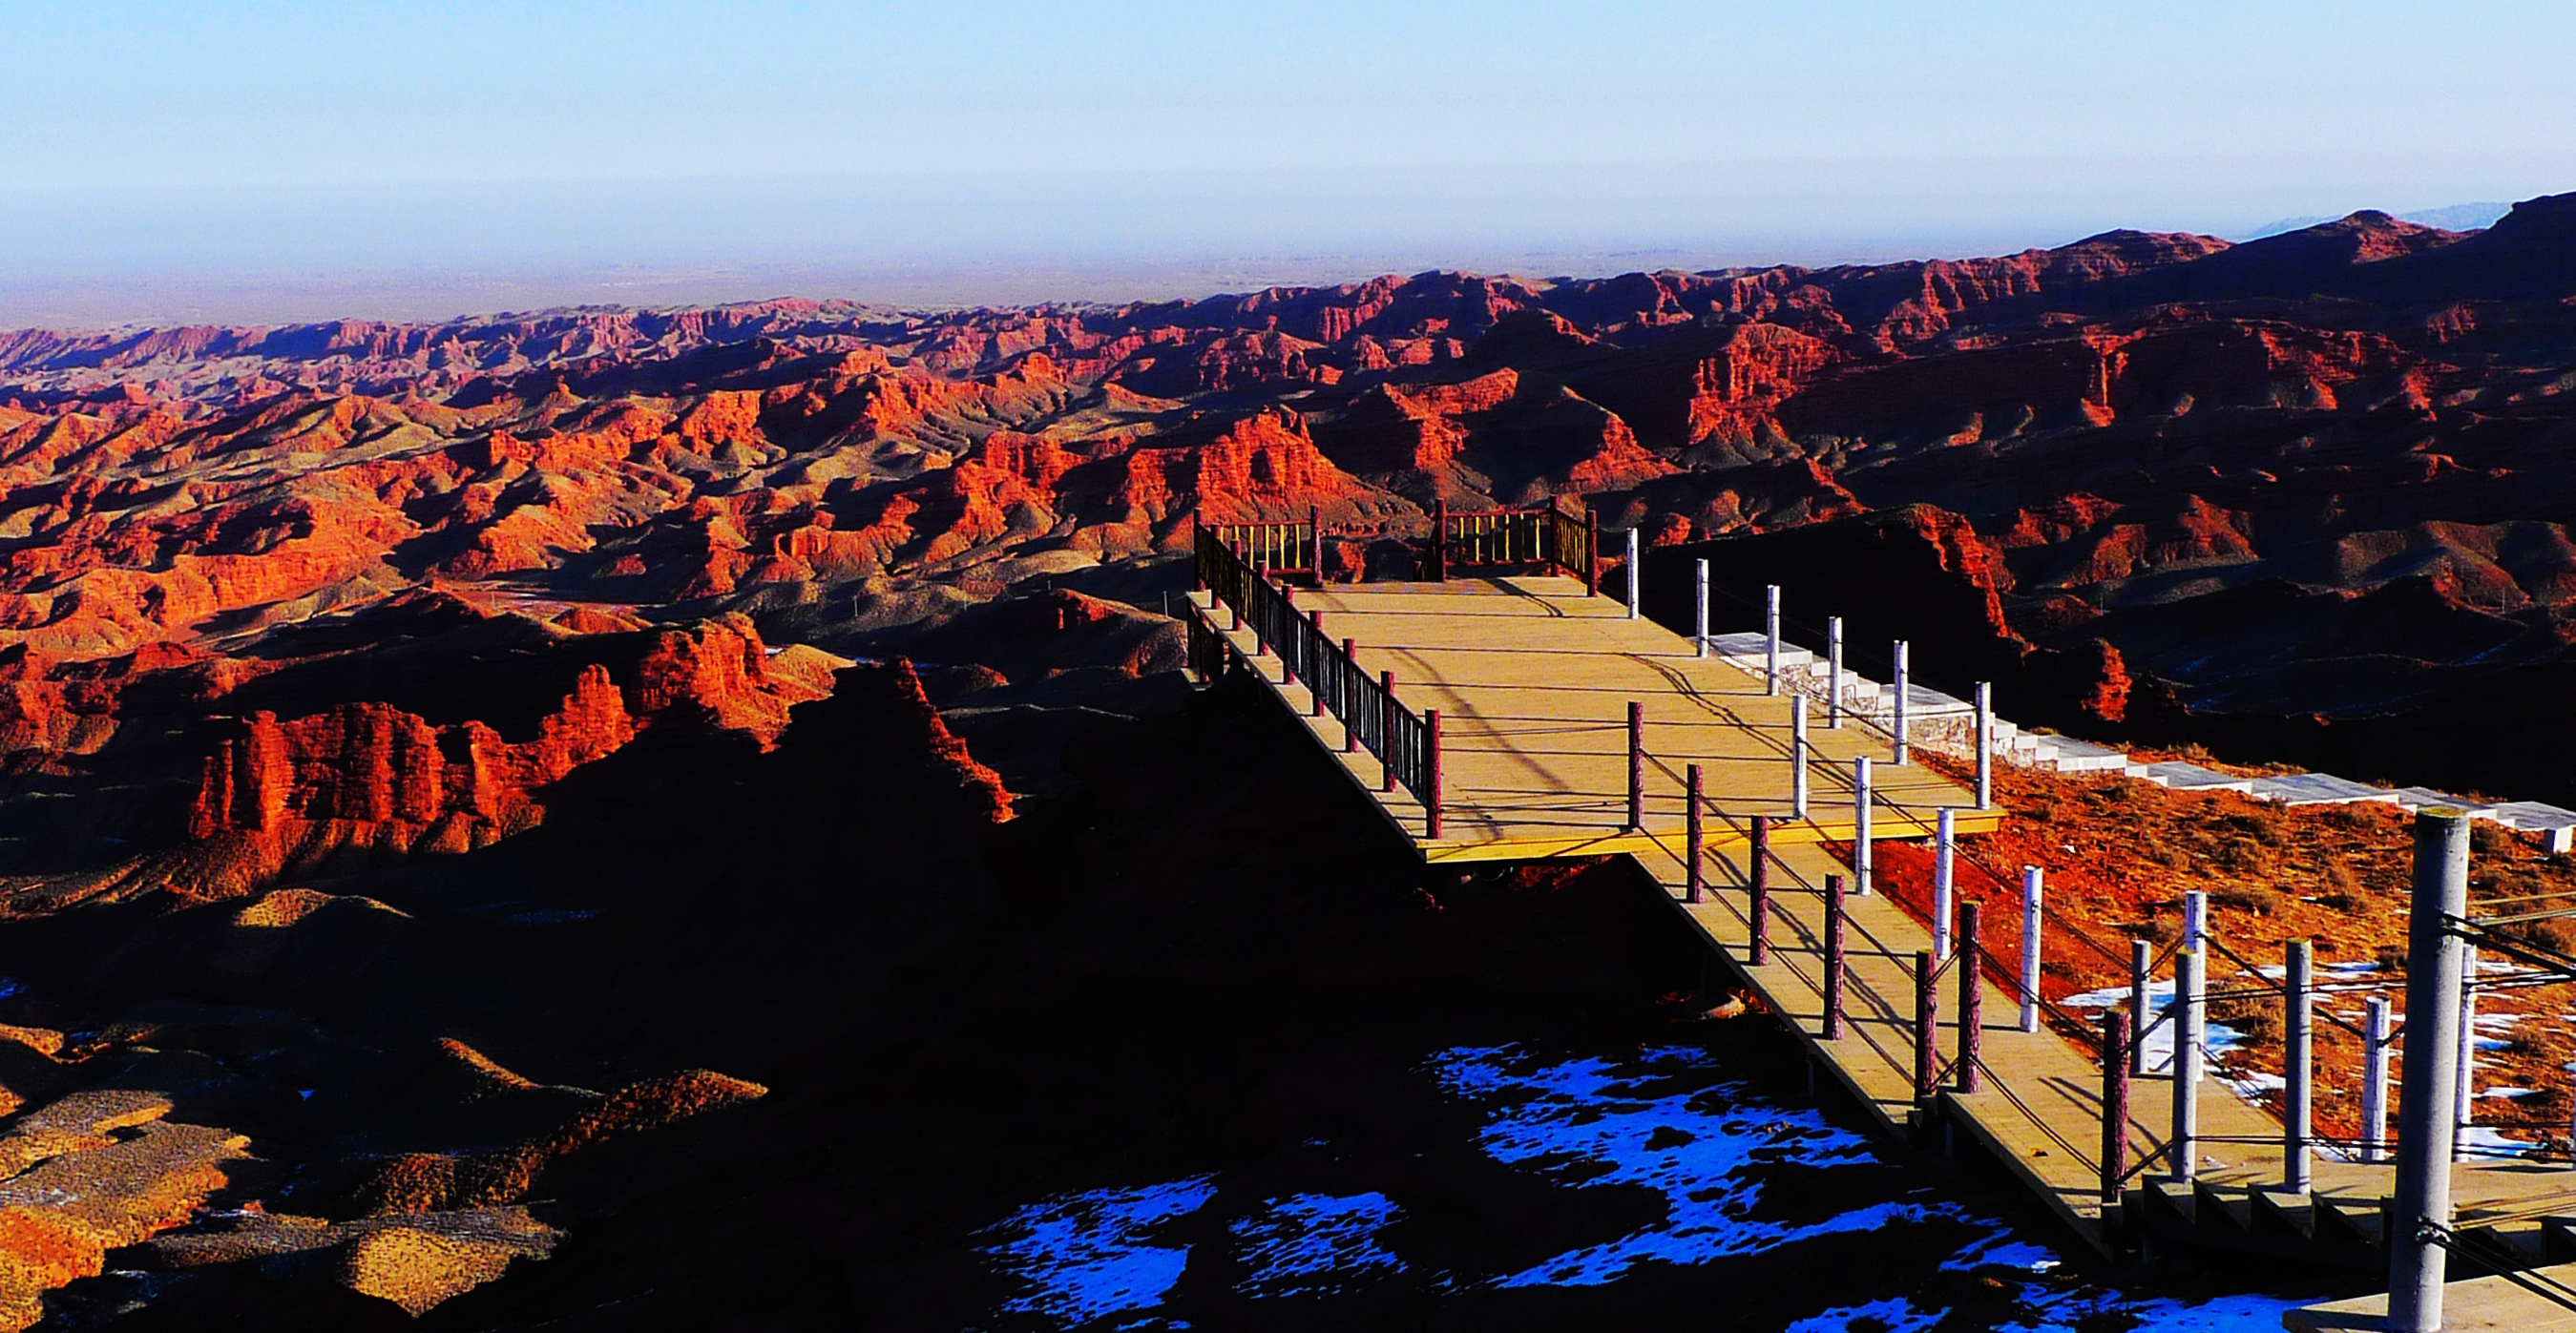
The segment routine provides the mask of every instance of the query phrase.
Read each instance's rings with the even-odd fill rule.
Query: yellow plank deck
[[[1377,760],[1344,750],[1342,725],[1313,711],[1304,685],[1280,683],[1276,657],[1256,658],[1272,688],[1429,863],[1626,854],[1657,879],[1680,910],[1808,1046],[1819,1064],[1892,1133],[1914,1118],[1913,956],[1930,945],[1929,929],[1882,896],[1851,898],[1845,1036],[1822,1040],[1822,876],[1850,872],[1820,844],[1853,838],[1852,758],[1872,757],[1874,790],[1904,811],[1875,810],[1873,839],[1926,837],[1944,805],[1962,834],[1994,830],[2001,812],[1974,810],[1970,794],[1921,764],[1888,765],[1888,738],[1855,722],[1831,731],[1812,713],[1809,820],[1791,820],[1790,698],[1765,695],[1758,675],[1694,652],[1689,641],[1560,576],[1422,583],[1377,583],[1297,590],[1299,608],[1322,611],[1327,635],[1354,640],[1365,672],[1393,671],[1400,701],[1443,714],[1444,836],[1427,840],[1422,805],[1401,789],[1383,793]],[[1943,1094],[1955,1130],[1980,1143],[2089,1244],[2107,1245],[2099,1183],[2102,1072],[2089,1051],[2051,1031],[2019,1032],[2017,1000],[1990,978],[1982,986],[1984,1091]],[[2200,1178],[2222,1187],[2276,1184],[2281,1172],[2280,1123],[2212,1080],[2201,1091]],[[2576,1173],[2506,1162],[2460,1166],[2453,1185],[2462,1225],[2562,1197],[2576,1214]],[[1771,814],[1776,862],[1771,962],[1749,965],[1745,818]],[[1707,801],[1729,818],[1707,822],[1710,895],[1685,905],[1683,766],[1701,763]],[[2144,1076],[2131,1081],[2128,1161],[2135,1167],[2169,1138],[2171,1080]],[[2317,1192],[2366,1204],[2391,1190],[2391,1166],[2318,1161]],[[1626,829],[1627,703],[1643,704],[1649,765],[1643,830]],[[1956,977],[1940,986],[1939,1063],[1946,1070],[1957,1047]],[[1227,637],[1249,656],[1256,640],[1247,628]],[[1216,625],[1228,618],[1198,593]]]

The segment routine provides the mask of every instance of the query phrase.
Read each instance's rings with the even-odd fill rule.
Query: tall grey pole
[[[1766,646],[1765,695],[1777,696],[1780,686],[1781,626],[1781,588],[1777,585],[1767,585],[1766,590],[1765,624]]]
[[[1842,725],[1844,684],[1843,679],[1843,622],[1839,616],[1828,618],[1828,671],[1827,726],[1829,730],[1839,730]]]
[[[2389,1090],[2393,1028],[2390,1000],[2383,996],[2371,996],[2366,1004],[2362,1101],[2363,1161],[2374,1163],[2387,1161]]]
[[[1804,693],[1792,695],[1792,817],[1802,821],[1809,817],[1810,784],[1809,765],[1811,754],[1809,730],[1809,698]]]
[[[2036,1034],[2040,1026],[2039,984],[2040,980],[2043,908],[2043,871],[2039,866],[2025,866],[2023,870],[2023,907],[2020,966],[2020,1031]]]
[[[2284,1099],[2284,1150],[2283,1189],[2303,1192],[2311,1188],[2313,1095],[2312,1034],[2312,944],[2298,939],[2287,944],[2285,978]]]
[[[1991,809],[1993,804],[1993,722],[1990,683],[1980,682],[1976,684],[1974,704],[1975,748],[1975,780],[1977,809]]]
[[[2133,1076],[2143,1076],[2150,1072],[2146,1039],[2150,1026],[2149,998],[2151,989],[2152,945],[2144,939],[2133,939],[2131,953],[2131,986],[2130,1007],[2132,1042],[2129,1067]]]
[[[1872,820],[1871,761],[1866,755],[1854,758],[1855,834],[1853,864],[1854,893],[1866,897],[1872,890],[1873,855],[1871,824]]]
[[[1944,806],[1937,813],[1933,886],[1933,951],[1936,959],[1946,962],[1953,952],[1955,817],[1953,808]]]
[[[1900,767],[1909,763],[1908,747],[1909,731],[1909,645],[1905,640],[1894,641],[1892,649],[1894,704],[1892,762]]]
[[[1694,657],[1705,658],[1709,651],[1710,623],[1710,566],[1706,558],[1696,561]]]
[[[2176,953],[2177,982],[2170,1020],[2174,1025],[2175,1054],[2172,1097],[2171,1163],[2175,1177],[2188,1180],[2197,1174],[2198,1101],[2204,1066],[2200,991],[2204,957],[2190,948]]]
[[[2420,810],[2415,822],[2414,871],[2410,917],[2406,1033],[2408,1056],[2403,1065],[2395,1188],[2395,1212],[2388,1238],[2390,1295],[2388,1327],[2396,1333],[2436,1333],[2442,1324],[2446,1253],[2434,1240],[2434,1228],[2447,1228],[2452,1220],[2450,1192],[2460,1015],[2465,950],[2451,923],[2466,916],[2470,829],[2468,817],[2457,809]]]
[[[1633,620],[1641,618],[1641,538],[1639,529],[1632,527],[1627,530],[1626,547],[1627,618]]]

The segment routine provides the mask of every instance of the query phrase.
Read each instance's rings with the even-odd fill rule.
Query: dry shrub
[[[2224,841],[2216,850],[2213,861],[2222,870],[2236,874],[2266,878],[2275,876],[2280,868],[2278,855],[2271,846],[2248,835],[2239,834]]]
[[[2258,915],[2271,915],[2287,900],[2288,895],[2275,888],[2260,884],[2225,884],[2209,890],[2210,901],[2218,905],[2237,908]]]
[[[2516,847],[2516,841],[2511,833],[2491,821],[2477,821],[2472,824],[2471,835],[2473,852],[2482,855],[2495,855],[2508,853]]]
[[[2249,1043],[2260,1045],[2278,1037],[2280,1026],[2280,997],[2248,989],[2212,998],[2208,1007],[2209,1018],[2237,1030]]]
[[[2496,928],[2499,934],[2555,953],[2576,956],[2576,918],[2552,917],[2542,919],[2507,923]]]

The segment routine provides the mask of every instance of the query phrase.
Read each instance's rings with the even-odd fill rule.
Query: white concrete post
[[[2465,950],[2451,923],[2466,916],[2470,824],[2464,812],[2445,808],[2419,811],[2415,822],[2413,890],[2410,911],[2406,1024],[2408,1057],[2403,1068],[2393,1214],[2388,1234],[2390,1296],[2386,1326],[2395,1333],[2434,1333],[2442,1327],[2447,1253],[2436,1241],[2436,1230],[2452,1224],[2451,1186],[2461,1014],[2457,1006],[2463,994]]]
[[[2131,984],[2130,1007],[2133,1043],[2130,1054],[2130,1068],[2133,1078],[2151,1073],[2145,1037],[2150,1027],[2150,1001],[2152,958],[2152,946],[2144,939],[2132,939],[2130,974]]]
[[[2366,1008],[2362,1104],[2363,1161],[2373,1163],[2386,1161],[2388,1098],[2393,1028],[2390,1001],[2382,995],[2368,998]]]
[[[2284,1099],[2284,1148],[2283,1189],[2304,1192],[2312,1187],[2313,1086],[2312,1037],[2313,1008],[2312,991],[2313,950],[2310,941],[2298,940],[2287,944],[2285,978]]]
[[[1767,585],[1766,592],[1765,627],[1766,647],[1765,694],[1771,696],[1777,696],[1780,684],[1781,627],[1781,588],[1777,585]]]
[[[1899,639],[1892,644],[1894,694],[1892,762],[1900,767],[1909,763],[1908,747],[1909,731],[1909,644]]]
[[[2198,955],[2203,959],[2204,965],[2201,975],[2205,978],[2205,964],[2208,953],[2207,940],[2207,895],[2201,891],[2190,891],[2185,894],[2183,904],[2183,931],[2182,948]],[[2205,999],[2205,991],[2196,989],[2192,998],[2197,1002]]]
[[[1696,561],[1695,608],[1695,657],[1705,658],[1709,651],[1710,625],[1710,566],[1706,558]]]
[[[1829,730],[1838,730],[1842,727],[1843,703],[1843,625],[1840,617],[1831,617],[1828,621],[1828,681],[1829,685],[1827,726]]]
[[[1937,816],[1933,896],[1933,952],[1936,960],[1946,962],[1952,955],[1955,911],[1954,892],[1955,818],[1953,809],[1945,806],[1939,809]]]
[[[2463,944],[2462,986],[2459,997],[2460,1024],[2454,1122],[2458,1133],[2454,1141],[2453,1162],[2467,1162],[2473,1157],[2466,1144],[2467,1132],[2474,1122],[2477,999],[2476,984],[2478,951],[2476,946]]]
[[[2044,881],[2042,868],[2025,865],[2023,872],[2023,909],[2020,968],[2020,1030],[2035,1034],[2040,1028],[2039,988],[2040,984]]]
[[[1809,818],[1810,785],[1809,768],[1811,749],[1809,734],[1809,700],[1803,693],[1792,696],[1792,816],[1800,821]]]
[[[1627,618],[1633,620],[1641,618],[1641,531],[1633,527],[1626,531]]]
[[[2175,1056],[2172,1101],[2171,1163],[2176,1177],[2188,1180],[2197,1174],[2197,1141],[2199,1087],[2204,1070],[2203,1017],[2200,996],[2203,973],[2203,956],[2187,948],[2176,955],[2177,983],[2170,1021],[2175,1024]]]
[[[1991,809],[1993,804],[1993,721],[1990,683],[1980,682],[1976,685],[1974,702],[1976,803],[1979,809]]]
[[[1855,895],[1866,896],[1872,892],[1873,849],[1871,825],[1872,821],[1871,762],[1865,755],[1854,758],[1855,830],[1853,865]]]

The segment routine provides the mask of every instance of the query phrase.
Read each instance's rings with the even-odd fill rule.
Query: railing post
[[[1279,589],[1282,609],[1286,612],[1281,626],[1282,640],[1276,646],[1281,665],[1281,685],[1286,686],[1296,684],[1296,676],[1292,662],[1294,629],[1296,613],[1292,586],[1282,583]]]
[[[1843,621],[1837,616],[1828,618],[1828,669],[1827,726],[1828,730],[1840,730],[1843,720]]]
[[[1842,1036],[1845,977],[1845,880],[1841,875],[1826,875],[1825,880],[1825,958],[1823,1036],[1825,1040],[1837,1040]]]
[[[2149,1009],[2151,984],[2152,946],[2146,939],[2132,939],[2130,972],[2131,988],[2129,1011],[2134,1038],[2131,1046],[2129,1066],[2133,1076],[2144,1076],[2150,1072],[2145,1039],[2150,1023]]]
[[[1321,718],[1326,712],[1324,678],[1328,673],[1321,669],[1320,657],[1329,650],[1329,641],[1323,634],[1322,609],[1313,609],[1307,614],[1312,633],[1308,666],[1308,684],[1310,691],[1310,717]]]
[[[1626,547],[1627,619],[1634,620],[1641,619],[1641,565],[1642,543],[1640,530],[1633,526],[1626,530]]]
[[[1957,1090],[1965,1095],[1981,1091],[1982,997],[1981,982],[1980,905],[1972,902],[1962,905],[1962,945],[1952,964],[1959,972],[1959,1012]]]
[[[2306,1191],[2312,1186],[2311,1158],[2313,1079],[2312,1056],[2312,947],[2309,941],[2299,940],[2287,944],[2285,961],[2284,1110],[2284,1162],[2282,1185],[2285,1190]]]
[[[1873,891],[1872,784],[1872,763],[1866,755],[1854,758],[1855,835],[1852,866],[1856,896],[1867,896]]]
[[[1703,777],[1701,765],[1693,763],[1686,766],[1686,903],[1696,904],[1702,902],[1704,885],[1704,834],[1702,810]]]
[[[1990,683],[1978,682],[1975,690],[1974,719],[1975,733],[1975,792],[1977,808],[1981,810],[1993,808],[1993,725]]]
[[[1934,953],[1945,962],[1953,952],[1953,921],[1955,909],[1955,820],[1952,808],[1942,807],[1937,811],[1933,881],[1932,926]]]
[[[1900,639],[1892,644],[1893,670],[1893,733],[1892,762],[1900,767],[1909,763],[1909,643]]]
[[[2119,1204],[2126,1175],[2127,1124],[2129,1117],[2129,1068],[2122,1051],[2130,1044],[2128,1015],[2114,1006],[2104,1014],[2102,1062],[2104,1080],[2099,1201],[2106,1206]]]
[[[1627,705],[1627,744],[1628,776],[1626,826],[1629,830],[1641,830],[1643,825],[1645,762],[1642,702],[1630,701]]]
[[[1209,591],[1206,546],[1207,537],[1201,508],[1193,507],[1190,514],[1194,551],[1194,591]]]
[[[1710,566],[1706,558],[1696,561],[1694,657],[1702,658],[1708,657],[1710,630]]]
[[[1585,567],[1583,573],[1587,596],[1598,596],[1600,568],[1598,512],[1587,507],[1585,517]]]
[[[1379,751],[1382,762],[1381,792],[1392,793],[1397,785],[1395,730],[1395,719],[1398,707],[1395,692],[1395,676],[1391,669],[1381,672],[1380,739]]]
[[[1748,869],[1749,963],[1755,967],[1765,966],[1769,963],[1768,923],[1770,912],[1770,822],[1768,816],[1756,815],[1752,817]]]
[[[2026,1034],[2040,1031],[2040,984],[2043,908],[2043,872],[2040,867],[2026,866],[2023,871],[2023,911],[2021,935],[2019,1027]]]
[[[1360,669],[1357,662],[1355,639],[1346,638],[1342,640],[1343,668],[1341,672],[1342,691],[1336,714],[1345,724],[1344,753],[1355,753],[1358,745],[1357,702],[1360,690]]]
[[[2169,1021],[2174,1025],[2175,1054],[2171,1104],[2171,1165],[2176,1178],[2188,1180],[2197,1175],[2198,1100],[2204,1065],[2201,1030],[2200,993],[2204,958],[2197,952],[2186,948],[2176,954],[2177,983]]]
[[[1809,700],[1803,693],[1792,696],[1791,711],[1792,731],[1791,814],[1794,819],[1803,820],[1809,818],[1810,786],[1809,770],[1810,748],[1809,723]]]
[[[1309,521],[1309,542],[1311,550],[1311,566],[1316,585],[1320,588],[1324,581],[1319,505],[1310,504]]]
[[[1780,687],[1781,621],[1781,588],[1776,584],[1766,586],[1765,631],[1766,643],[1765,696],[1777,696]]]
[[[1937,965],[1929,949],[1915,952],[1915,1045],[1914,1092],[1918,1106],[1927,1106],[1933,1099],[1937,1084],[1937,1001],[1938,979]]]
[[[1430,556],[1431,560],[1431,582],[1443,582],[1447,581],[1447,565],[1448,513],[1445,499],[1435,500]]]
[[[2384,996],[2371,996],[2366,1003],[2362,1105],[2363,1161],[2374,1163],[2387,1161],[2389,1092],[2393,1035],[2391,1002]]]
[[[1425,791],[1422,795],[1426,813],[1426,839],[1436,841],[1442,836],[1442,798],[1443,776],[1441,722],[1439,710],[1427,709],[1424,715],[1426,759]]]
[[[2477,947],[2462,943],[2462,981],[2458,999],[2459,1027],[2454,1123],[2455,1133],[2452,1160],[2457,1163],[2472,1160],[2466,1145],[2466,1131],[2474,1122]]]

